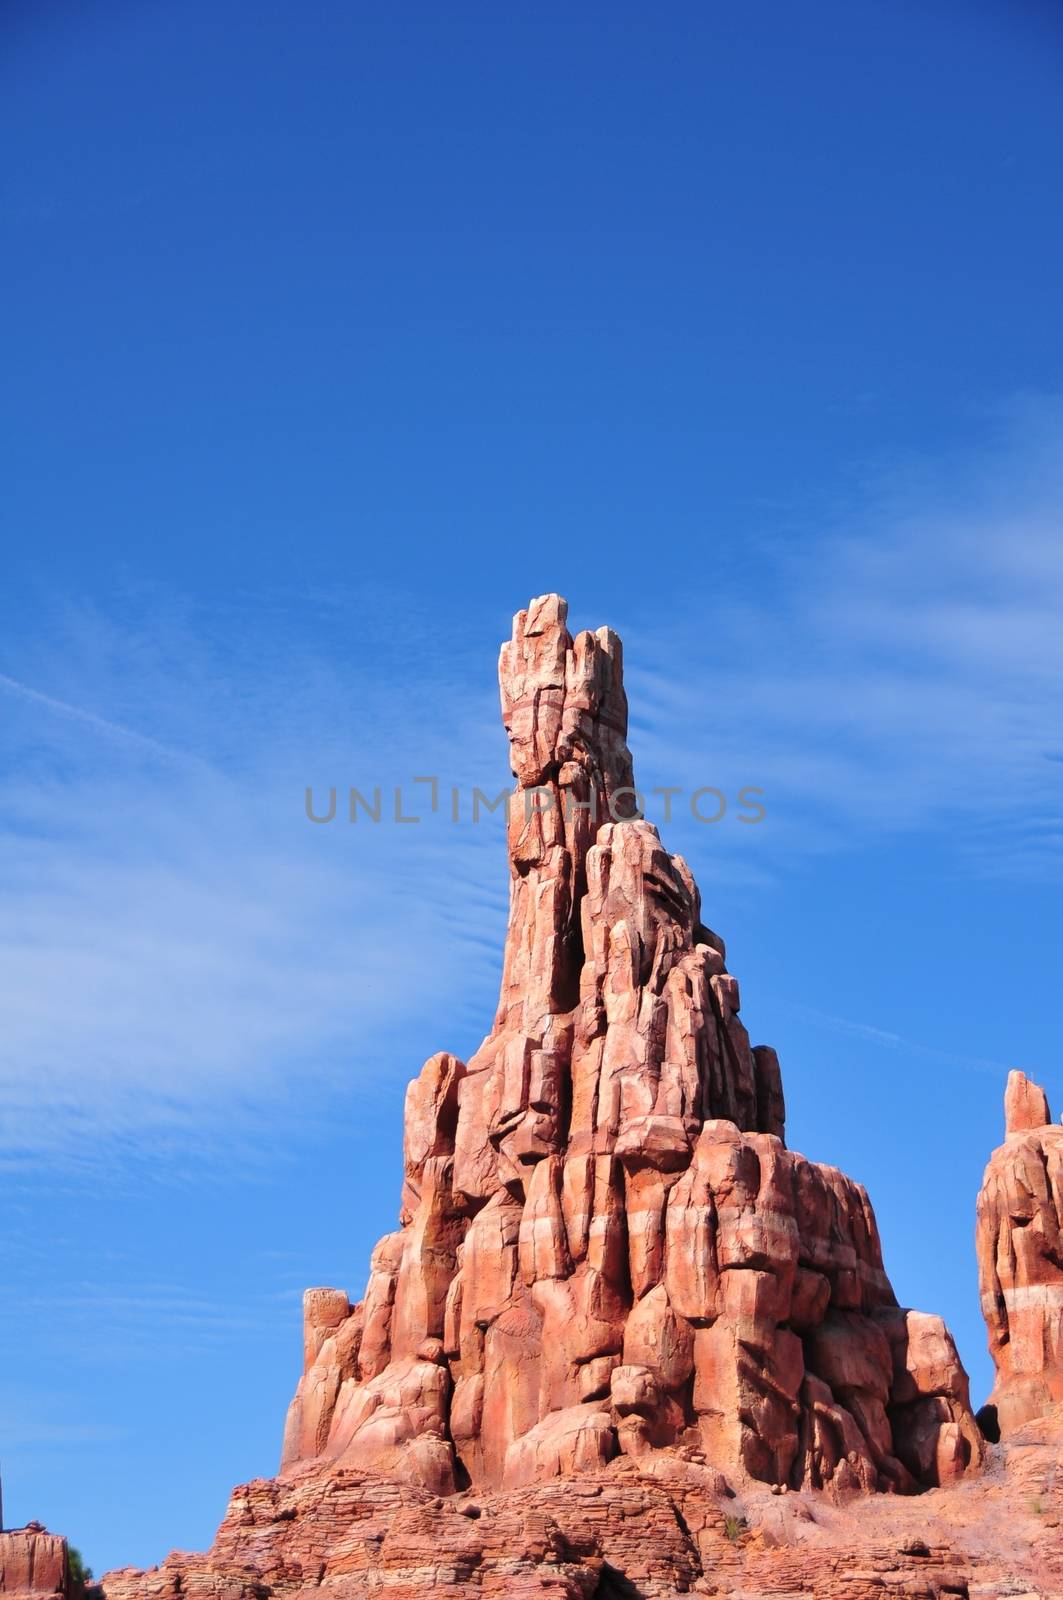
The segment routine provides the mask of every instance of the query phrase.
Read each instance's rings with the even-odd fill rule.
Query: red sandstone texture
[[[69,1596],[72,1587],[69,1570],[66,1538],[50,1533],[38,1523],[30,1523],[24,1528],[0,1532],[0,1593],[18,1596]]]
[[[994,1151],[986,1170],[978,1202],[977,1243],[982,1307],[989,1331],[989,1346],[996,1368],[996,1383],[989,1403],[995,1407],[1002,1435],[1007,1435],[1063,1400],[1063,1127],[1051,1122],[1046,1093],[1018,1071],[1010,1073],[1005,1100],[1006,1142]]]
[[[860,1185],[785,1148],[782,1081],[774,1051],[750,1044],[722,941],[704,924],[691,872],[634,813],[620,642],[608,630],[569,636],[564,601],[547,595],[519,614],[500,661],[502,706],[517,786],[509,822],[511,906],[499,1007],[492,1031],[468,1064],[446,1053],[432,1056],[407,1092],[401,1225],[375,1248],[365,1297],[353,1307],[342,1290],[311,1289],[304,1304],[304,1372],[288,1415],[281,1476],[238,1488],[211,1551],[105,1577],[106,1600],[257,1600],[327,1591],[344,1600],[427,1596],[658,1600],[677,1595],[814,1596],[837,1600],[1063,1595],[1059,1486],[1063,1409],[1033,1419],[987,1448],[969,1409],[967,1379],[942,1320],[898,1307],[884,1270],[873,1210]],[[1036,1121],[1035,1097],[1015,1090],[1016,1118]],[[1008,1200],[991,1225],[1017,1226]]]
[[[1057,1600],[1063,1593],[1063,1505],[1058,1486],[1063,1420],[1058,1413],[1021,1429],[1009,1443],[991,1447],[986,1469],[917,1497],[848,1493],[839,1501],[820,1490],[776,1492],[751,1480],[735,1499],[720,1494],[716,1475],[700,1464],[661,1450],[646,1462],[619,1455],[605,1468],[498,1493],[443,1496],[393,1477],[322,1462],[236,1489],[213,1547],[206,1555],[174,1554],[157,1570],[112,1572],[104,1580],[106,1600],[369,1600],[419,1600],[428,1595],[463,1600],[668,1600],[687,1595],[784,1600],[939,1600],[945,1596],[979,1600]]]
[[[511,903],[499,1006],[492,1031],[467,1065],[448,1053],[432,1057],[407,1091],[401,1227],[377,1245],[365,1298],[353,1308],[340,1290],[310,1290],[305,1301],[305,1371],[287,1421],[283,1471],[317,1459],[387,1473],[448,1496],[457,1488],[512,1489],[603,1467],[618,1454],[642,1461],[661,1452],[694,1452],[718,1471],[780,1485],[908,1491],[957,1479],[980,1461],[982,1444],[953,1342],[940,1318],[899,1308],[884,1271],[874,1216],[865,1190],[842,1174],[785,1149],[783,1090],[775,1051],[750,1044],[722,940],[702,922],[698,891],[685,860],[667,853],[651,823],[635,818],[620,640],[607,630],[570,636],[562,599],[546,595],[518,614],[499,663],[502,709],[517,786],[508,821]]]

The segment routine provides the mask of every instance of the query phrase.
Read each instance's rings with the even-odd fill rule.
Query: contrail
[[[996,1075],[1006,1075],[1009,1069],[1007,1065],[993,1060],[956,1053],[909,1039],[901,1035],[869,1025],[834,1016],[802,1005],[786,1005],[785,1010],[812,1023],[849,1036],[864,1039],[871,1043],[970,1070]]]
[[[186,764],[197,759],[173,749],[159,741],[95,714],[36,690],[5,674],[0,673],[0,687],[31,703],[38,704],[57,714],[79,722],[106,737],[121,741],[169,761]]]

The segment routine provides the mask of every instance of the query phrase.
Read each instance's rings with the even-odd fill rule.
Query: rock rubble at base
[[[620,1456],[602,1470],[493,1493],[468,1492],[446,1497],[385,1475],[319,1461],[272,1481],[259,1480],[236,1489],[211,1550],[203,1555],[173,1553],[158,1569],[113,1571],[103,1579],[105,1600],[378,1600],[633,1600],[674,1600],[680,1596],[715,1596],[722,1600],[963,1600],[1057,1600],[1063,1593],[1063,1500],[1055,1483],[1063,1432],[1063,1414],[1019,1432],[1012,1447],[996,1446],[998,1469],[918,1497],[852,1494],[837,1503],[820,1491],[791,1491],[774,1498],[768,1485],[752,1485],[737,1499],[721,1493],[718,1476],[700,1464],[663,1450],[639,1462]]]

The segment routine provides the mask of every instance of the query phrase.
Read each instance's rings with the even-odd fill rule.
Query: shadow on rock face
[[[1000,1427],[996,1405],[990,1403],[982,1406],[976,1414],[976,1420],[983,1436],[988,1443],[995,1444],[1000,1442]]]
[[[591,1600],[643,1600],[643,1591],[613,1567],[606,1563],[602,1568],[598,1584]]]

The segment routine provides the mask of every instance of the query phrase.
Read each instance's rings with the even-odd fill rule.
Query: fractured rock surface
[[[741,1600],[947,1600],[1054,1600],[1063,1594],[1063,1497],[1058,1486],[1063,1407],[992,1448],[993,1468],[918,1497],[851,1494],[837,1503],[821,1491],[776,1491],[751,1482],[737,1499],[721,1493],[718,1475],[697,1462],[663,1449],[639,1460],[618,1455],[603,1469],[493,1493],[467,1492],[445,1497],[390,1476],[322,1461],[236,1488],[211,1550],[201,1555],[174,1553],[157,1569],[112,1571],[103,1581],[105,1600],[372,1600],[422,1600],[426,1594],[456,1600],[669,1600],[694,1594]]]
[[[1006,1141],[990,1156],[978,1202],[977,1243],[981,1299],[997,1378],[989,1404],[995,1407],[1001,1433],[1007,1435],[1063,1400],[1063,1126],[1052,1123],[1046,1093],[1019,1071],[1010,1073],[1005,1099]]]
[[[0,1593],[24,1597],[70,1596],[73,1586],[70,1575],[67,1540],[63,1537],[49,1532],[37,1522],[22,1528],[0,1532]]]
[[[967,1379],[942,1320],[898,1307],[884,1267],[868,1194],[844,1174],[786,1149],[780,1067],[773,1049],[751,1045],[722,940],[702,922],[699,893],[685,860],[668,853],[652,824],[636,816],[620,640],[608,630],[569,635],[564,600],[548,594],[518,614],[499,661],[502,710],[516,785],[509,812],[510,910],[499,1004],[492,1031],[467,1064],[444,1052],[430,1058],[406,1094],[401,1226],[377,1245],[362,1302],[330,1289],[309,1290],[305,1303],[305,1369],[286,1422],[283,1471],[315,1463],[378,1472],[437,1493],[525,1488],[563,1475],[597,1473],[618,1455],[639,1463],[694,1454],[714,1470],[779,1486],[902,1491],[952,1482],[981,1461],[982,1439],[969,1407]]]

